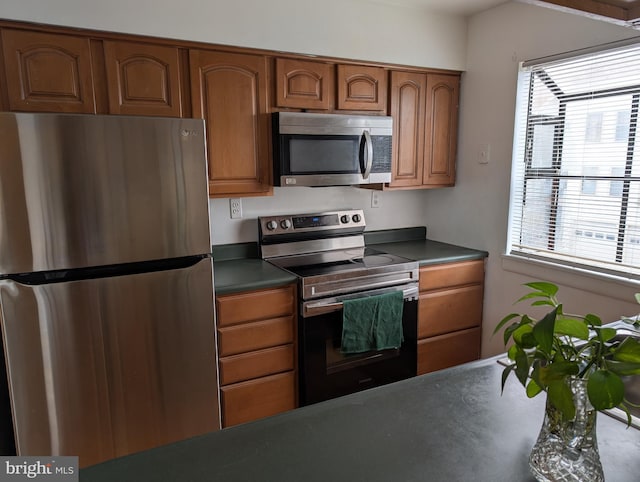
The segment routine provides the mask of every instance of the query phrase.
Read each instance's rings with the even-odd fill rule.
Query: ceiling
[[[549,0],[545,1],[533,0],[516,0],[526,3],[553,8],[613,22],[620,24],[640,27],[640,0]],[[509,1],[507,0],[372,0],[381,3],[402,6],[419,7],[444,13],[467,16],[472,15]]]

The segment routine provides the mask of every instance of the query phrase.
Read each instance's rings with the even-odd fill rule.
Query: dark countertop
[[[294,282],[297,278],[289,273],[279,269],[260,259],[257,243],[240,243],[238,244],[213,246],[214,266],[214,281],[216,294],[226,294],[243,291],[274,287]],[[415,227],[369,232],[365,232],[365,241],[368,246],[419,262],[421,266],[425,265],[477,259],[482,259],[488,256],[487,252],[426,239],[426,227]]]
[[[238,259],[218,261],[214,261],[214,277],[215,293],[219,295],[251,290],[255,290],[265,288],[271,288],[292,283],[298,280],[296,276],[288,272],[274,266],[260,259],[252,258],[246,259]]]
[[[492,358],[417,377],[354,394],[115,460],[80,470],[81,482],[208,481],[233,481],[324,482],[328,481],[405,482],[415,481],[446,482],[530,482],[534,480],[528,469],[528,457],[542,422],[544,406],[544,394],[529,400],[514,376],[508,381],[502,397],[500,393],[501,366]],[[635,482],[640,472],[640,430],[630,428],[606,415],[599,413],[597,434],[602,461],[607,482]]]
[[[488,256],[488,252],[458,246],[427,239],[417,240],[375,244],[371,246],[374,248],[381,250],[419,262],[420,266],[470,260],[482,259]]]

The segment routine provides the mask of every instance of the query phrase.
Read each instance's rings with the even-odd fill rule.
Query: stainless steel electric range
[[[299,314],[298,337],[300,404],[305,405],[411,377],[416,375],[418,285],[418,262],[367,247],[364,242],[365,220],[363,210],[341,210],[321,213],[259,217],[259,235],[262,258],[275,265],[296,275],[299,281]],[[403,291],[402,315],[403,341],[401,347],[346,354],[341,351],[343,316],[343,301],[387,293],[393,291]]]

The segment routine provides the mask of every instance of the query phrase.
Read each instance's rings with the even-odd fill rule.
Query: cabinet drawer
[[[225,357],[220,359],[220,384],[224,385],[252,379],[268,375],[289,371],[294,369],[294,352],[293,345],[286,345],[233,356]]]
[[[419,286],[421,291],[431,290],[476,283],[482,283],[484,279],[484,260],[476,260],[471,261],[428,266],[420,268]]]
[[[294,371],[285,373],[271,376],[227,386],[221,388],[222,398],[223,426],[227,427],[272,415],[296,408],[295,385]]]
[[[295,286],[288,286],[283,288],[248,292],[221,296],[216,299],[217,313],[217,321],[218,327],[228,326],[246,322],[268,319],[292,314],[295,310]]]
[[[417,374],[419,375],[446,368],[479,359],[480,357],[481,333],[481,329],[478,327],[470,329],[429,338],[418,341],[417,356],[418,363],[417,370]]]
[[[482,325],[483,288],[480,284],[458,288],[420,294],[418,316],[418,339]]]
[[[219,350],[219,356],[221,357],[292,343],[293,341],[293,332],[294,320],[293,315],[223,328],[218,328]]]

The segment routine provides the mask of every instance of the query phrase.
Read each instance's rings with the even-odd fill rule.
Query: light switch
[[[490,144],[486,143],[484,144],[480,144],[479,148],[478,149],[477,160],[479,164],[488,164],[490,160]]]

